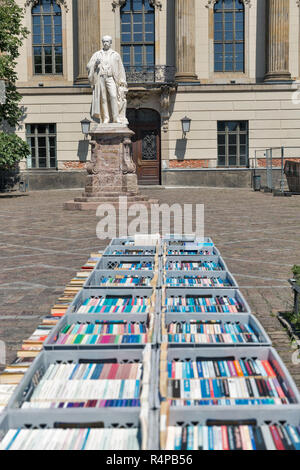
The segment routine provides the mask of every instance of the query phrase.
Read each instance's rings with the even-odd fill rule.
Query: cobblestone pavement
[[[80,190],[34,192],[20,196],[0,195],[0,339],[7,343],[7,361],[12,361],[23,339],[29,336],[38,324],[41,318],[50,312],[51,307],[62,292],[64,287],[85,262],[91,252],[104,248],[108,241],[100,241],[96,236],[96,226],[99,220],[93,212],[67,212],[62,209],[62,203],[80,195]],[[279,353],[300,387],[300,365],[293,365],[291,358],[293,350],[288,336],[276,317],[277,312],[291,310],[294,298],[286,279],[290,278],[292,264],[300,263],[300,197],[280,198],[244,189],[188,188],[178,189],[144,189],[143,193],[157,199],[162,203],[196,203],[205,205],[205,236],[211,236],[236,279],[252,310],[266,329]]]

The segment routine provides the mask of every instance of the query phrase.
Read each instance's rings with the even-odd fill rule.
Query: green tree
[[[19,56],[19,50],[24,39],[28,36],[29,32],[22,24],[24,10],[17,5],[14,0],[0,0],[0,78],[5,80],[6,84],[6,104],[0,106],[0,125],[5,121],[12,127],[16,127],[22,117],[22,111],[19,106],[21,96],[18,92],[16,87],[17,75],[16,71],[17,59]]]
[[[28,36],[29,32],[22,24],[24,13],[23,9],[18,6],[14,0],[0,0],[0,79],[5,80],[6,88],[6,101],[4,105],[0,105],[0,126],[7,124],[14,129],[20,122],[22,115],[22,110],[19,105],[21,98],[16,86],[17,77],[16,68],[20,48],[24,39]],[[5,169],[14,168],[18,162],[30,153],[28,145],[19,137],[10,133],[0,132],[0,169]]]

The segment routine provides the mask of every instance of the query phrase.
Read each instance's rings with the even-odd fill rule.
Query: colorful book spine
[[[60,332],[58,336],[54,341],[54,344],[61,345],[87,345],[112,344],[143,344],[147,343],[148,331],[146,324],[141,322],[134,322],[130,323],[124,322],[99,322],[95,324],[85,323],[79,323],[65,326]]]
[[[153,270],[153,265],[152,261],[144,262],[128,262],[124,261],[126,262],[120,262],[115,269],[116,270]]]
[[[253,329],[247,324],[243,324],[239,322],[229,322],[223,323],[220,321],[193,321],[189,322],[174,322],[169,324],[167,328],[168,336],[168,342],[183,343],[212,344],[222,344],[259,343],[259,339]]]
[[[243,306],[237,299],[232,297],[226,296],[220,296],[205,295],[201,296],[173,296],[166,298],[165,304],[168,312],[178,312],[183,313],[187,312],[210,313],[239,313],[244,311]]]
[[[185,276],[181,277],[166,277],[166,287],[187,287],[185,288],[193,287],[205,287],[209,288],[214,287],[220,288],[219,287],[227,288],[225,287],[231,287],[231,283],[227,279],[223,279],[219,277],[212,277],[212,278],[197,276]]]
[[[48,368],[38,384],[35,388],[29,401],[23,403],[22,409],[35,408],[35,405],[42,408],[49,408],[60,407],[63,402],[67,408],[73,407],[118,406],[138,406],[140,397],[143,372],[143,368],[142,363],[125,363],[125,364],[101,362],[102,363],[93,363],[85,364],[51,364]],[[106,401],[99,405],[99,401]]]
[[[222,271],[223,269],[221,265],[220,264],[213,261],[194,262],[190,261],[177,261],[171,260],[166,262],[166,269],[168,270],[185,271],[191,271],[195,270],[200,271]]]
[[[104,297],[93,297],[86,299],[83,303],[79,308],[77,312],[79,314],[91,314],[122,313],[148,313],[151,303],[150,302],[150,298],[146,297],[139,296],[133,297],[129,296],[119,297],[111,297],[108,296]]]
[[[105,276],[100,279],[99,286],[108,287],[151,287],[151,284],[152,278],[143,276]]]
[[[290,392],[289,387],[285,380],[281,375],[277,373],[276,369],[269,361],[250,358],[236,360],[232,358],[227,360],[215,360],[183,362],[178,361],[168,362],[167,368],[168,376],[168,386],[167,397],[172,400],[176,399],[184,401],[186,406],[193,404],[203,405],[207,400],[212,405],[241,404],[239,405],[258,404],[283,404],[294,403],[294,398]]]
[[[300,450],[300,428],[287,424],[268,424],[260,426],[240,425],[223,425],[213,426],[191,425],[185,427],[171,426],[167,427],[167,436],[165,450],[182,450],[191,451],[195,450],[206,451],[244,451],[255,450],[259,451],[264,450]]]
[[[123,429],[117,428],[102,428],[98,429],[92,428],[80,428],[76,429],[26,429],[10,430],[6,435],[0,444],[0,450],[71,450],[80,450],[84,451],[95,450],[108,450],[123,449],[135,451],[140,449],[139,438],[139,430],[136,428]]]

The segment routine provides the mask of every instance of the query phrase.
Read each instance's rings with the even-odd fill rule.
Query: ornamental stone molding
[[[216,2],[220,0],[207,0],[206,8],[214,8],[215,3],[218,3]],[[241,0],[244,4],[246,6],[251,7],[252,4],[252,0]],[[299,1],[300,4],[300,0],[296,0]]]
[[[56,0],[54,1],[58,4],[56,5],[62,6],[64,7],[66,12],[70,11],[69,10],[66,0]],[[32,7],[38,4],[39,2],[39,0],[26,0],[25,4],[25,8],[30,6]]]
[[[120,8],[125,4],[127,0],[114,0],[112,3],[112,7],[114,12],[118,7]],[[157,8],[160,10],[162,10],[162,1],[160,0],[149,0],[149,4],[155,8]]]

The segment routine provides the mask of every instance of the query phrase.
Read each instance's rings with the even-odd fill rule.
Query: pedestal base
[[[92,150],[91,161],[86,164],[87,173],[85,191],[81,198],[76,198],[72,201],[68,201],[63,206],[65,210],[95,210],[102,203],[110,203],[117,206],[119,203],[119,196],[126,196],[128,205],[135,203],[141,202],[146,204],[157,203],[157,200],[149,200],[149,198],[142,196],[139,192],[135,165],[131,157],[131,136],[135,134],[128,127],[118,124],[95,125],[90,132]]]

